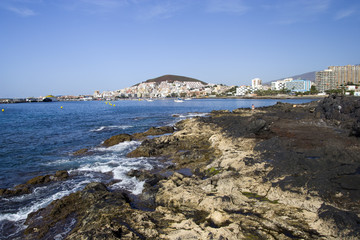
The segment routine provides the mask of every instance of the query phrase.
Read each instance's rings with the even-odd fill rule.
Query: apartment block
[[[338,86],[342,85],[353,84],[360,84],[360,65],[348,65],[344,66],[331,66],[327,68],[330,69],[334,71],[335,72],[336,82]]]
[[[286,83],[289,82],[293,81],[293,78],[287,78],[282,80],[276,81],[271,83],[271,90],[279,90],[286,89]]]
[[[331,66],[326,69],[323,71],[316,72],[316,85],[318,90],[322,92],[333,89],[339,89],[339,88],[348,84],[360,84],[360,65],[348,65],[344,66]]]
[[[252,88],[255,89],[261,89],[262,87],[262,82],[260,78],[255,78],[251,80],[252,82]]]
[[[244,96],[248,93],[254,92],[253,91],[253,89],[249,86],[241,85],[243,86],[241,86],[237,88],[236,87],[236,91],[235,95],[238,96]]]
[[[305,80],[297,79],[299,80],[294,80],[286,82],[285,83],[285,89],[287,89],[293,92],[305,92],[310,91],[311,87],[311,81],[309,80]]]

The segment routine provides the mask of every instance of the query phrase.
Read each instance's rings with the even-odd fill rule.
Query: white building
[[[238,86],[240,87],[236,88],[236,94],[234,95],[239,96],[243,96],[250,92],[252,92],[252,88],[250,86],[246,86],[244,85],[242,86]]]
[[[251,80],[252,84],[252,89],[257,90],[262,88],[262,82],[260,78],[255,78]]]
[[[286,88],[286,83],[289,82],[293,81],[293,78],[287,78],[282,80],[276,81],[271,83],[271,90],[281,90]]]
[[[310,91],[312,83],[310,80],[305,80],[297,79],[299,80],[294,80],[287,82],[286,81],[285,87],[286,89],[291,91],[294,92],[305,92]]]

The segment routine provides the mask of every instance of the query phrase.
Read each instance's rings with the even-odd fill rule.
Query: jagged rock
[[[89,151],[89,149],[86,148],[78,150],[73,153],[74,156],[81,156],[90,154]]]
[[[255,120],[250,122],[248,126],[247,125],[247,130],[252,133],[257,134],[261,133],[259,132],[264,129],[266,125],[266,121],[262,119],[257,119]]]
[[[231,112],[228,110],[214,110],[210,112],[212,113],[210,114],[217,115],[229,113]]]
[[[148,130],[146,132],[140,133],[136,133],[132,135],[134,139],[141,139],[147,136],[152,136],[161,135],[169,133],[173,133],[174,132],[174,128],[170,126],[164,126],[162,127],[152,127]]]
[[[51,181],[52,179],[51,180],[51,175],[46,175],[42,176],[38,176],[31,179],[26,182],[26,184],[30,185],[34,185],[47,183]]]
[[[140,133],[136,133],[132,135],[126,134],[121,134],[113,136],[110,138],[104,141],[102,145],[106,147],[110,147],[118,144],[122,142],[136,140],[141,140],[148,136],[152,136],[161,135],[174,132],[174,128],[170,126],[164,126],[162,127],[152,127],[148,130],[146,132]],[[82,149],[74,153],[74,155],[80,155],[88,153],[88,149]]]
[[[128,153],[127,157],[149,157],[166,156],[170,158],[174,161],[178,163],[177,167],[181,169],[183,165],[189,164],[193,164],[193,165],[205,163],[216,157],[217,154],[211,146],[209,138],[212,134],[203,131],[200,135],[188,134],[176,134],[169,136],[164,136],[156,138],[144,140],[140,146],[132,152]],[[196,132],[201,132],[201,129],[197,129]],[[196,130],[196,125],[191,128]]]
[[[360,191],[359,187],[360,159],[359,153],[360,145],[359,138],[347,136],[360,106],[358,100],[332,96],[324,100],[295,107],[291,104],[279,103],[274,106],[259,108],[254,111],[241,109],[231,112],[213,113],[210,117],[189,119],[180,122],[176,125],[177,131],[172,134],[146,140],[128,156],[154,156],[172,159],[174,173],[165,177],[145,171],[133,171],[128,174],[146,182],[143,194],[137,198],[117,192],[109,192],[105,185],[97,183],[88,185],[84,190],[70,195],[54,202],[48,207],[30,215],[27,221],[28,227],[26,231],[28,238],[51,238],[66,226],[71,230],[63,235],[65,239],[232,239],[359,239]],[[175,171],[184,167],[195,174],[184,175]],[[340,111],[335,107],[340,103],[346,103]],[[337,126],[335,120],[340,122]]]
[[[341,125],[342,128],[349,130],[349,134],[352,136],[360,137],[358,124],[360,113],[360,98],[356,97],[348,97],[337,95],[331,95],[328,97],[323,99],[316,108],[316,111],[323,115],[325,118],[331,122],[337,123],[337,125]]]
[[[58,171],[53,175],[51,175],[37,176],[29,180],[24,184],[20,184],[16,186],[12,189],[0,189],[0,196],[4,196],[9,197],[22,195],[31,193],[35,187],[39,185],[43,185],[53,181],[63,181],[69,178],[69,176],[68,172],[64,170],[65,171]]]
[[[23,195],[24,194],[28,194],[32,192],[31,188],[26,184],[21,184],[19,185],[18,185],[12,189],[0,189],[0,196],[10,197],[15,196]]]
[[[355,213],[338,209],[328,205],[323,204],[319,210],[318,209],[319,219],[324,221],[322,227],[327,231],[329,235],[336,238],[349,239],[360,239],[360,218]]]
[[[104,143],[102,145],[106,147],[110,147],[118,144],[122,142],[129,141],[133,140],[133,137],[131,135],[127,134],[120,134],[118,135],[112,136],[112,137],[104,141]]]
[[[54,173],[54,178],[56,179],[53,179],[59,181],[61,180],[65,180],[69,178],[69,173],[67,171],[63,170],[58,170],[60,171],[56,171],[55,175]]]
[[[357,121],[353,123],[350,133],[350,136],[360,137],[360,121]],[[359,119],[360,119],[360,116],[355,116]],[[360,111],[360,108],[359,109]]]

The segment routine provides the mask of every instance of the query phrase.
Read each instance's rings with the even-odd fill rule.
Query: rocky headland
[[[176,124],[174,133],[172,129],[152,129],[148,133],[133,135],[121,135],[104,142],[104,146],[134,139],[143,139],[142,144],[127,157],[157,157],[162,161],[172,161],[168,168],[151,171],[132,171],[128,174],[146,182],[143,194],[136,196],[122,192],[110,191],[104,183],[91,183],[84,190],[71,194],[28,216],[24,239],[50,239],[62,232],[63,239],[360,239],[360,98],[330,96],[312,103],[297,105],[279,103],[274,106],[254,109],[237,109],[233,111],[214,111],[207,117],[199,117],[182,121]],[[61,180],[66,174],[49,176],[49,179]],[[145,138],[158,133],[163,135],[153,138]],[[86,149],[75,154],[90,154]],[[3,190],[3,194],[12,194],[11,190]]]

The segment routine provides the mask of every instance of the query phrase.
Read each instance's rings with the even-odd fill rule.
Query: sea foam
[[[127,129],[132,127],[134,126],[126,125],[112,125],[108,126],[101,126],[91,130],[89,131],[94,132],[108,131],[116,129],[123,129],[121,130]]]

